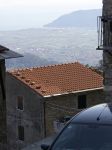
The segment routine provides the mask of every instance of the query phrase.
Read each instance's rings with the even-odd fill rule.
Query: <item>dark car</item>
[[[112,150],[112,104],[101,104],[87,109],[81,112],[72,118],[67,124],[64,128],[59,134],[51,145],[52,146],[46,145],[41,145],[41,148],[44,150]]]

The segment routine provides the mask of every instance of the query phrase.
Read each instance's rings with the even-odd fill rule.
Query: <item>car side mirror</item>
[[[44,144],[42,144],[41,147],[42,150],[49,150],[47,149],[51,146]]]

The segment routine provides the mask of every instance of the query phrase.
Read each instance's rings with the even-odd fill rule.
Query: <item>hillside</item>
[[[62,16],[50,23],[44,26],[47,27],[60,27],[58,28],[63,27],[96,27],[97,23],[97,16],[100,16],[101,14],[101,9],[96,9],[92,10],[84,10],[76,11],[72,13],[68,14]]]
[[[57,64],[57,62],[52,60],[51,61],[44,58],[38,57],[40,56],[36,56],[32,53],[26,52],[24,54],[23,52],[23,57],[19,58],[17,58],[6,60],[6,68],[8,69],[19,68],[32,67],[37,66],[35,67],[39,66],[37,67],[41,66],[45,66],[53,64],[51,65],[56,64]]]
[[[25,57],[15,59],[7,60],[7,68],[27,67],[40,66],[52,64],[65,63],[79,61],[80,63],[92,65],[96,65],[101,58],[102,56],[102,51],[96,51],[97,43],[97,30],[93,28],[64,28],[42,28],[38,29],[32,29],[13,31],[6,31],[0,32],[1,45],[3,45],[23,55]]]

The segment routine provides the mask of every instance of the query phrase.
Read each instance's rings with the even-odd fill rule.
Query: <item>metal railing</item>
[[[112,50],[112,16],[98,16],[97,19],[97,25],[98,39],[98,45],[97,49],[100,50]]]

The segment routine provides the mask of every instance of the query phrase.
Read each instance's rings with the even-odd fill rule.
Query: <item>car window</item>
[[[112,126],[93,125],[81,124],[69,124],[64,130],[60,136],[58,137],[56,141],[53,145],[51,149],[52,150],[112,150]]]

